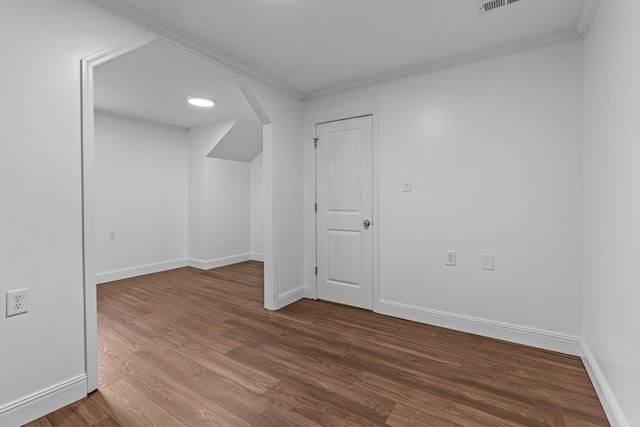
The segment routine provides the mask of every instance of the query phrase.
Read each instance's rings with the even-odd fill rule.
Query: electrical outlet
[[[445,253],[445,265],[451,266],[455,266],[456,264],[456,251],[452,250],[446,250]]]
[[[10,317],[16,315],[28,312],[28,288],[6,292],[6,317]]]

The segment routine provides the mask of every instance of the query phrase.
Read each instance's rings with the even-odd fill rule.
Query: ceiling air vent
[[[522,0],[481,0],[478,4],[480,14],[484,14],[519,2]]]

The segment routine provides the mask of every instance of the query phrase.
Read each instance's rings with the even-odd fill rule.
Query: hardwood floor
[[[585,370],[579,358],[388,317],[354,308],[318,301],[302,300],[274,313],[262,309],[262,263],[248,262],[208,271],[187,268],[99,285],[98,295],[100,391],[27,425],[35,426],[227,426],[551,426],[584,427],[609,425]]]

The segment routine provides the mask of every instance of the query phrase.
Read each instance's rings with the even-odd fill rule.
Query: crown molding
[[[299,99],[308,100],[336,93],[426,73],[485,58],[518,52],[563,42],[579,40],[585,37],[598,8],[601,0],[584,0],[582,8],[575,27],[570,29],[499,46],[429,62],[336,85],[304,93],[213,48],[188,36],[126,4],[120,0],[85,0],[85,1],[150,31],[162,39],[238,74],[237,77],[248,76],[276,87]]]
[[[240,62],[219,51],[192,38],[126,4],[119,0],[85,0],[86,2],[105,10],[134,24],[151,31],[164,40],[184,49],[240,75],[247,75],[278,88],[299,99],[303,99],[304,93],[266,74]]]
[[[132,122],[139,124],[157,127],[175,131],[185,132],[185,133],[189,131],[189,128],[171,124],[159,122],[147,119],[126,114],[119,113],[103,109],[95,108],[95,114],[106,117]]]
[[[591,25],[600,4],[600,0],[583,0],[583,4],[575,27],[576,32],[584,39],[587,35]]]
[[[124,41],[103,51],[98,52],[88,57],[84,58],[84,61],[92,67],[96,67],[112,60],[155,41],[158,40],[158,36],[152,32],[146,31],[130,39]]]
[[[377,75],[329,87],[305,93],[304,100],[308,100],[336,93],[399,79],[416,75],[423,74],[490,57],[515,53],[554,44],[581,40],[580,36],[574,29],[570,29],[495,47],[455,56]]]

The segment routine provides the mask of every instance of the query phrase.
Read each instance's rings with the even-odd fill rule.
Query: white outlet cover
[[[28,288],[9,291],[6,292],[6,317],[9,317],[28,312]]]

